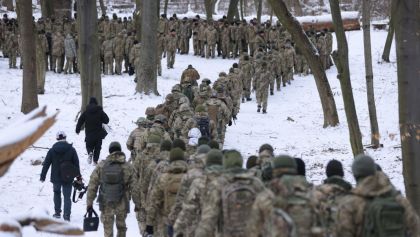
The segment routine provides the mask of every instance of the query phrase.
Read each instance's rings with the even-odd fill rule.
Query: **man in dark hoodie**
[[[61,218],[61,191],[63,192],[64,200],[64,212],[63,219],[70,222],[71,206],[71,199],[72,183],[74,176],[81,180],[78,156],[74,147],[70,144],[66,142],[66,135],[63,131],[58,132],[56,137],[57,141],[48,152],[44,162],[41,174],[40,181],[44,182],[46,178],[46,175],[50,166],[52,166],[51,171],[51,178],[50,180],[53,184],[55,214],[52,216],[56,218]]]
[[[91,97],[89,103],[86,107],[86,110],[82,114],[79,119],[77,123],[76,129],[76,133],[79,134],[81,129],[84,124],[86,136],[85,139],[87,152],[89,153],[88,163],[91,163],[93,157],[94,164],[97,164],[99,157],[101,149],[102,144],[102,140],[106,137],[107,133],[101,124],[109,124],[109,118],[103,110],[102,106],[99,106],[95,97]]]

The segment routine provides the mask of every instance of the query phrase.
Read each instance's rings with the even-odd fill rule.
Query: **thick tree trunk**
[[[363,0],[362,10],[363,12],[363,25],[364,47],[365,71],[366,75],[367,95],[369,115],[370,120],[371,134],[371,143],[374,148],[378,148],[380,144],[380,136],[377,118],[375,100],[374,92],[373,75],[372,62],[371,47],[370,24],[370,18],[371,0]]]
[[[240,0],[240,15],[242,21],[244,18],[244,0]]]
[[[212,1],[213,0],[205,0],[204,2],[205,6],[206,16],[207,20],[212,20],[213,11],[212,4],[213,6]]]
[[[257,21],[260,25],[261,23],[262,7],[262,0],[258,0],[257,11]]]
[[[227,17],[227,21],[229,22],[233,22],[234,20],[234,18],[238,10],[238,6],[239,0],[230,0],[228,11]]]
[[[72,0],[55,0],[50,2],[52,2],[54,12],[53,13],[55,17],[55,18],[59,19],[58,18],[62,19],[64,17],[71,19],[72,7]],[[78,3],[79,5],[79,2]]]
[[[33,22],[32,17],[32,2],[27,0],[18,0],[17,3],[19,10],[18,20],[20,24],[20,32],[22,45],[21,46],[22,51],[23,69],[23,76],[22,97],[21,112],[26,114],[30,112],[34,109],[38,107],[37,85],[36,74],[36,47],[34,37],[35,39],[35,31]]]
[[[164,0],[164,14],[166,15],[167,14],[168,4],[169,0]]]
[[[136,0],[136,9],[134,15],[134,21],[136,32],[136,37],[138,40],[139,42],[141,39],[141,31],[142,27],[141,23],[142,21],[141,17],[142,9],[143,9],[142,4],[143,0]]]
[[[7,11],[14,11],[13,0],[3,0],[2,3],[2,5],[6,7],[7,9]]]
[[[338,0],[329,0],[337,41],[337,46],[338,50],[333,52],[333,57],[337,67],[339,81],[341,86],[345,112],[348,124],[350,137],[350,141],[354,157],[355,156],[364,153],[362,142],[362,138],[359,125],[352,91],[352,87],[350,78],[350,74],[348,56],[348,46],[346,36],[344,30],[342,21],[341,12]]]
[[[53,1],[47,0],[41,0],[41,10],[42,16],[44,19],[47,18],[51,18],[54,13],[53,5]]]
[[[78,48],[79,61],[78,66],[79,66],[81,81],[82,103],[81,111],[83,111],[88,103],[90,97],[95,97],[102,106],[101,68],[100,67],[100,49],[97,33],[97,4],[96,0],[84,0],[82,1],[78,1],[78,18],[79,31],[78,38],[79,50]]]
[[[299,0],[294,0],[293,2],[295,15],[297,16],[301,16],[303,15],[303,11]]]
[[[420,54],[420,1],[402,0],[397,0],[395,19],[394,23],[395,27],[397,62],[399,97],[399,115],[403,165],[403,170],[406,194],[417,213],[420,214],[420,119],[420,109],[419,105],[420,97],[420,83],[419,76]]]
[[[102,15],[106,15],[107,7],[105,5],[103,0],[99,0],[99,1],[101,12]]]
[[[386,41],[383,52],[382,57],[383,61],[388,62],[390,62],[390,59],[389,59],[392,43],[394,36],[395,30],[394,25],[394,21],[396,8],[396,4],[397,0],[391,0],[391,12],[390,16],[389,27]]]
[[[157,88],[157,62],[158,58],[157,51],[157,42],[156,44],[157,37],[158,17],[156,13],[156,9],[158,8],[158,1],[154,0],[143,0],[142,23],[142,39],[141,37],[142,46],[140,54],[140,75],[135,75],[138,77],[136,89],[137,93],[152,94],[159,95]]]
[[[316,50],[304,32],[300,24],[291,14],[288,10],[284,2],[280,0],[268,0],[274,12],[282,24],[292,36],[297,46],[306,59],[314,76],[318,92],[320,96],[324,117],[324,127],[332,126],[336,126],[339,122],[335,101],[326,75]]]

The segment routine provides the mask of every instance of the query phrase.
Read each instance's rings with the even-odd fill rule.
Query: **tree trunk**
[[[106,15],[107,7],[105,5],[103,0],[99,0],[100,7],[101,9],[101,13],[102,15]]]
[[[63,19],[61,18],[66,17],[70,19],[73,17],[71,16],[72,10],[72,0],[53,0],[55,1],[51,1],[53,6],[53,13],[56,19],[57,18]],[[79,2],[78,3],[79,5]]]
[[[54,10],[53,9],[53,1],[47,0],[41,0],[41,10],[42,16],[44,19],[47,18],[51,18],[53,14]]]
[[[240,0],[240,15],[242,21],[244,18],[244,0]]]
[[[391,0],[391,12],[390,16],[389,27],[387,37],[382,56],[383,61],[388,62],[390,62],[390,59],[389,59],[392,43],[395,31],[394,25],[394,21],[396,8],[396,4],[397,0]]]
[[[324,117],[324,127],[333,126],[338,125],[339,121],[335,101],[326,75],[316,50],[304,32],[299,22],[293,17],[283,1],[279,0],[268,0],[274,12],[282,24],[292,36],[297,46],[306,59],[314,76],[318,92],[320,96]]]
[[[95,97],[102,106],[101,68],[100,67],[100,49],[97,33],[97,4],[96,0],[83,0],[78,2],[77,7],[78,17],[77,17],[79,28],[78,40],[79,48],[78,52],[79,58],[79,66],[81,81],[82,104],[81,111],[83,111],[88,103],[90,97]]]
[[[397,61],[399,97],[399,115],[403,165],[403,170],[406,194],[417,213],[420,214],[420,119],[420,110],[419,106],[420,96],[420,83],[419,76],[420,54],[420,7],[418,1],[404,0],[397,0],[396,9],[394,22],[395,26]]]
[[[329,0],[332,17],[336,35],[337,41],[337,46],[338,50],[333,52],[333,56],[337,69],[338,73],[338,77],[341,86],[345,112],[348,124],[350,137],[350,141],[354,157],[355,156],[364,153],[361,134],[356,111],[352,90],[350,75],[348,56],[348,46],[346,36],[344,30],[342,21],[341,12],[338,0]]]
[[[32,18],[32,2],[27,0],[18,0],[17,2],[19,10],[18,20],[20,24],[20,32],[22,45],[21,45],[23,65],[23,76],[22,97],[21,112],[26,114],[30,112],[34,109],[38,107],[37,85],[36,74],[36,47],[34,39],[35,37],[34,31],[35,32],[34,26]]]
[[[370,122],[371,132],[371,143],[374,148],[378,148],[380,144],[380,135],[378,125],[376,110],[374,91],[373,76],[372,62],[371,47],[370,24],[370,18],[371,0],[363,0],[362,6],[363,16],[363,25],[364,47],[365,70],[366,74],[367,96]]]
[[[295,15],[297,16],[301,16],[303,15],[303,11],[299,0],[294,0],[293,2]]]
[[[137,93],[143,93],[147,95],[152,94],[159,95],[157,88],[157,62],[158,58],[157,51],[157,42],[156,44],[157,36],[156,34],[158,25],[158,18],[156,14],[156,10],[158,7],[158,1],[154,0],[143,0],[142,23],[142,36],[141,40],[142,44],[142,48],[140,54],[140,75],[135,75],[138,77],[136,89]]]
[[[2,5],[6,7],[7,9],[7,11],[14,11],[13,0],[3,0],[2,3]]]
[[[212,0],[205,0],[204,3],[205,5],[206,17],[208,21],[211,20],[212,20],[213,11],[212,6]]]
[[[258,24],[261,24],[262,6],[262,0],[258,0],[257,11],[257,20]]]
[[[136,0],[136,8],[134,16],[134,21],[136,32],[136,37],[138,40],[139,42],[141,39],[141,33],[142,25],[141,26],[142,18],[141,20],[142,13],[141,15],[143,7],[142,6],[143,0]]]
[[[234,20],[234,18],[237,12],[239,0],[230,0],[227,16],[227,21],[229,22],[233,22]]]
[[[164,14],[166,15],[167,14],[168,4],[169,0],[164,0]]]

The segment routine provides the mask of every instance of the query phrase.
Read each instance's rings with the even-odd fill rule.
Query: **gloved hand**
[[[87,205],[87,208],[86,209],[88,212],[93,210],[93,207],[91,205]]]
[[[232,120],[230,120],[228,124],[228,126],[232,126]]]
[[[45,182],[45,179],[41,178],[40,177],[40,181],[41,183]]]
[[[174,231],[173,226],[169,226],[171,225],[167,226],[168,235],[169,237],[173,237],[174,233]]]
[[[80,175],[76,177],[77,182],[78,181],[82,181],[83,179],[81,175]]]
[[[146,226],[146,230],[145,231],[147,235],[153,235],[153,226],[148,226],[150,225]]]

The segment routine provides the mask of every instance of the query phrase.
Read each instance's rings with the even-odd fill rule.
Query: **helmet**
[[[147,108],[146,109],[145,114],[148,115],[155,115],[155,108],[153,107],[149,107]]]
[[[140,125],[146,122],[147,120],[147,119],[143,117],[139,117],[136,122],[137,125]]]
[[[179,111],[183,112],[181,111],[187,111],[191,110],[190,106],[189,105],[184,103],[185,104],[181,104],[180,108],[179,106]]]
[[[177,84],[173,86],[171,92],[181,92],[181,86],[178,84]]]
[[[190,102],[188,98],[189,97],[181,97],[178,102],[181,106],[182,105],[185,104],[189,106]]]
[[[166,121],[166,116],[165,116],[161,114],[157,115],[156,116],[154,122],[156,122],[165,123]]]

